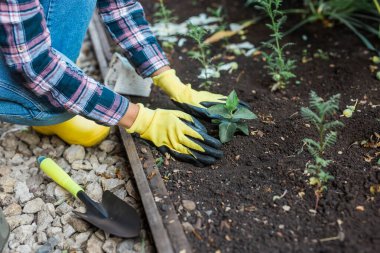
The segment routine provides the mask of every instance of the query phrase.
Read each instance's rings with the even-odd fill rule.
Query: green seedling
[[[246,135],[250,135],[249,134],[248,124],[243,120],[250,120],[258,118],[255,114],[245,107],[239,106],[239,100],[235,91],[232,91],[224,104],[219,104],[212,106],[207,109],[211,114],[215,114],[220,115],[223,119],[215,119],[211,121],[214,123],[219,124],[219,138],[222,143],[228,142],[233,139],[234,133],[240,131]]]
[[[223,7],[224,6],[220,6],[216,8],[207,8],[207,10],[210,15],[219,19],[217,31],[225,30],[226,29],[228,25],[225,20],[226,18],[225,13]]]
[[[187,35],[195,41],[197,46],[195,50],[190,50],[188,53],[189,57],[196,60],[201,64],[203,69],[205,69],[205,81],[199,86],[208,88],[214,83],[210,78],[208,70],[214,70],[215,68],[212,62],[211,51],[208,44],[204,42],[205,37],[208,33],[207,30],[202,27],[194,25],[191,22],[188,27],[188,31]]]
[[[270,23],[266,25],[272,32],[271,36],[274,39],[269,41],[262,44],[271,51],[269,54],[263,51],[263,55],[266,60],[266,67],[268,71],[275,83],[274,84],[271,89],[273,91],[286,88],[287,83],[291,78],[295,78],[296,76],[292,71],[295,67],[295,61],[291,59],[285,59],[284,50],[287,47],[291,45],[291,43],[287,43],[283,45],[280,44],[280,42],[283,37],[283,33],[280,31],[282,27],[286,20],[286,17],[281,9],[282,0],[258,0],[254,1],[258,4],[256,7],[263,10],[267,15],[270,19]]]
[[[307,148],[308,151],[312,156],[314,160],[307,163],[305,172],[309,177],[309,184],[315,187],[316,204],[314,209],[317,209],[318,203],[322,196],[323,192],[327,190],[327,183],[334,178],[326,169],[333,162],[325,157],[325,151],[336,143],[337,137],[337,132],[332,130],[345,125],[341,122],[330,118],[335,114],[339,108],[339,104],[340,94],[330,97],[326,102],[313,91],[310,94],[310,107],[301,107],[301,113],[302,117],[311,123],[316,129],[318,133],[318,139],[314,140],[310,138],[303,139],[304,144]]]
[[[156,166],[159,168],[163,166],[162,165],[164,164],[164,158],[163,157],[159,157],[155,159]]]
[[[380,71],[377,71],[376,76],[377,80],[379,80],[380,82]]]
[[[329,55],[328,53],[323,51],[322,49],[318,49],[317,52],[316,51],[313,55],[314,58],[319,58],[323,60],[329,60]]]
[[[167,8],[164,3],[164,0],[159,0],[159,4],[158,2],[156,6],[156,11],[153,16],[156,23],[163,23],[166,25],[168,25],[170,23],[174,22],[178,19],[177,17],[173,15],[173,11]]]
[[[156,23],[163,23],[165,26],[167,30],[169,25],[169,24],[176,21],[178,19],[177,17],[173,15],[173,11],[167,8],[164,3],[164,0],[159,0],[159,3],[156,4],[156,11],[154,14],[154,19]],[[168,41],[164,41],[163,40],[162,45],[165,49],[172,50],[174,49],[174,43]]]

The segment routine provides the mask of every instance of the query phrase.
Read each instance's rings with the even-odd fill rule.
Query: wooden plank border
[[[144,156],[145,160],[144,164],[145,170],[142,165],[135,146],[132,136],[126,132],[124,128],[119,127],[122,139],[134,176],[141,198],[145,212],[153,237],[156,248],[159,253],[169,253],[173,252],[184,253],[190,253],[192,250],[177,215],[173,204],[170,200],[168,192],[165,186],[150,149],[147,146],[147,151]],[[111,49],[104,27],[100,22],[99,16],[95,14],[89,27],[89,33],[99,65],[103,80],[108,70],[108,63],[112,56]],[[149,182],[147,179],[149,176]]]
[[[140,195],[143,205],[153,237],[156,247],[158,252],[167,253],[174,252],[167,232],[164,226],[161,216],[155,203],[155,200],[151,191],[145,174],[138,155],[131,135],[126,132],[123,128],[119,127],[122,139],[134,176]]]

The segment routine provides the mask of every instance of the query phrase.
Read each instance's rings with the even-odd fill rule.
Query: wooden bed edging
[[[124,128],[119,127],[121,136],[132,170],[143,205],[146,216],[151,230],[156,248],[159,253],[169,253],[173,252],[180,253],[190,253],[192,250],[177,215],[173,204],[170,199],[160,173],[155,163],[151,150],[147,146],[147,151],[145,155],[144,169],[137,152],[135,144],[131,135],[126,132]],[[110,45],[104,28],[100,21],[99,15],[95,14],[89,27],[89,33],[99,65],[103,79],[107,73],[109,61],[112,55]],[[147,175],[153,175],[148,182]]]

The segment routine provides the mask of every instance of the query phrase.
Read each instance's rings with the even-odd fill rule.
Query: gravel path
[[[0,122],[0,204],[12,231],[4,252],[18,252],[22,253],[37,252],[41,253],[54,252],[89,252],[93,253],[132,252],[153,252],[150,240],[144,228],[139,238],[126,240],[108,235],[76,217],[72,211],[74,210],[85,211],[82,204],[41,172],[37,166],[36,159],[39,155],[44,155],[52,158],[78,183],[83,187],[88,195],[96,201],[100,201],[104,190],[109,190],[139,210],[140,215],[142,211],[139,197],[129,172],[124,150],[119,139],[116,128],[112,129],[110,136],[99,145],[92,148],[84,148],[78,145],[68,145],[55,136],[48,137],[37,134],[27,127]],[[90,41],[86,40],[83,45],[81,55],[78,62],[82,69],[98,80],[100,75],[91,47]]]

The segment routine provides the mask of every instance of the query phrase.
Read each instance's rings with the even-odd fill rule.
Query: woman
[[[208,118],[217,118],[219,115],[211,115],[205,110],[207,106],[222,102],[224,96],[203,91],[195,91],[188,85],[183,84],[170,67],[169,63],[156,39],[152,33],[145,18],[143,8],[137,0],[1,0],[0,8],[0,120],[8,122],[32,126],[38,132],[49,135],[56,134],[68,143],[92,146],[103,140],[109,134],[109,126],[118,125],[126,128],[128,132],[137,134],[156,145],[161,152],[168,152],[175,158],[201,166],[212,164],[223,155],[220,149],[222,143],[208,135],[206,129],[189,114],[175,110],[151,110],[140,104],[133,104],[121,95],[115,93],[83,73],[74,63],[77,57],[94,9],[97,8],[113,39],[124,49],[128,59],[142,77],[152,77],[154,84],[160,87],[179,106],[192,115]]]

